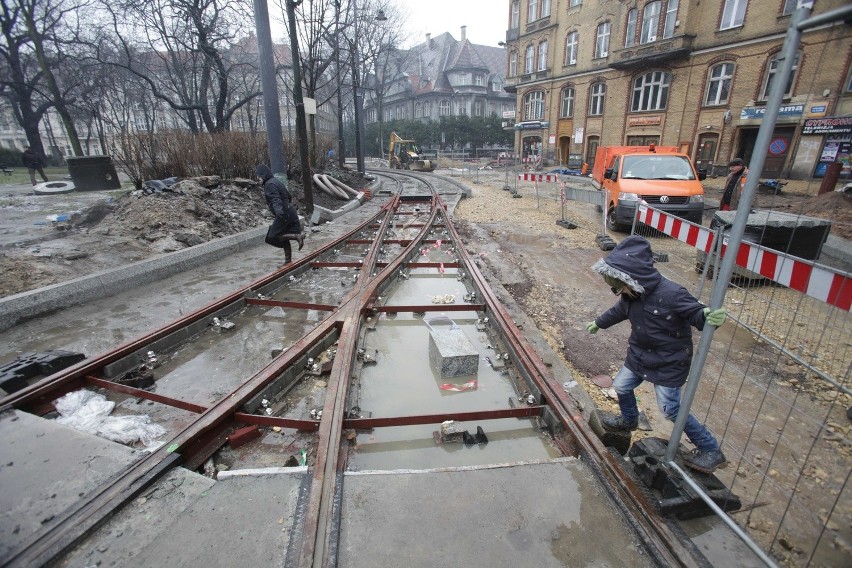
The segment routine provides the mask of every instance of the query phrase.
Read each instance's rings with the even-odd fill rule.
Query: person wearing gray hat
[[[738,204],[741,192],[741,183],[746,171],[743,160],[739,158],[735,158],[729,162],[729,174],[726,180],[725,186],[720,206],[720,211],[726,211],[736,209]]]
[[[298,241],[298,250],[302,250],[304,243],[304,238],[297,212],[291,201],[291,197],[285,184],[273,176],[269,167],[263,164],[256,166],[256,174],[264,187],[264,193],[267,204],[275,218],[266,235],[265,242],[271,245],[284,250],[286,263],[292,262],[292,250],[290,240]]]

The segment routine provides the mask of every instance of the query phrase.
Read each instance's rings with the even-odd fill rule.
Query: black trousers
[[[268,229],[265,241],[266,243],[277,248],[283,249],[285,256],[285,261],[289,263],[292,259],[292,250],[290,241],[298,238],[298,233],[287,232],[293,228],[289,222],[285,218],[277,217]]]

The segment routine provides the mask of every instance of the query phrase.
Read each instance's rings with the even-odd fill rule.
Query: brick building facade
[[[524,155],[536,154],[563,164],[593,163],[597,145],[657,144],[678,146],[709,172],[722,173],[728,161],[737,156],[749,161],[796,0],[510,0],[507,39],[508,72],[507,89],[517,92],[516,150]],[[804,32],[797,62],[779,114],[762,177],[805,179],[822,176],[828,163],[840,160],[848,177],[852,122],[852,26],[839,22]],[[813,16],[847,5],[846,0],[816,0]]]

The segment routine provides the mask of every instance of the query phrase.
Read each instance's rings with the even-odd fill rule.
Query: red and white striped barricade
[[[737,265],[781,285],[800,292],[830,305],[846,311],[852,310],[852,278],[847,274],[817,265],[813,262],[779,252],[751,242],[742,241],[736,254]],[[713,250],[714,233],[707,228],[655,209],[642,202],[639,206],[637,214],[640,222],[709,254]],[[727,253],[727,237],[722,240],[722,257]]]

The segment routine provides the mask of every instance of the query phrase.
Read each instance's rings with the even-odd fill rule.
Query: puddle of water
[[[476,314],[472,312],[447,313],[462,330],[479,355],[478,372],[474,375],[455,377],[442,377],[429,363],[429,330],[422,318],[408,314],[380,320],[375,329],[366,336],[365,347],[368,352],[377,352],[377,365],[364,366],[360,381],[360,397],[356,404],[363,410],[371,412],[373,417],[388,417],[449,412],[461,412],[507,408],[509,398],[517,395],[509,377],[491,368],[485,358],[495,358],[495,351],[488,348],[489,338],[475,329]],[[559,455],[549,443],[549,437],[539,432],[528,419],[500,419],[464,424],[467,430],[474,435],[478,426],[482,426],[489,440],[489,444],[466,447],[463,443],[449,443],[437,446],[432,433],[440,428],[437,424],[373,429],[371,433],[359,433],[355,450],[350,456],[349,467],[353,469],[414,469],[508,462],[535,459],[546,459]],[[462,385],[476,379],[476,389],[457,392],[441,389],[442,384]],[[416,295],[422,293],[418,285],[407,287],[407,292]],[[455,279],[447,281],[461,286]]]

